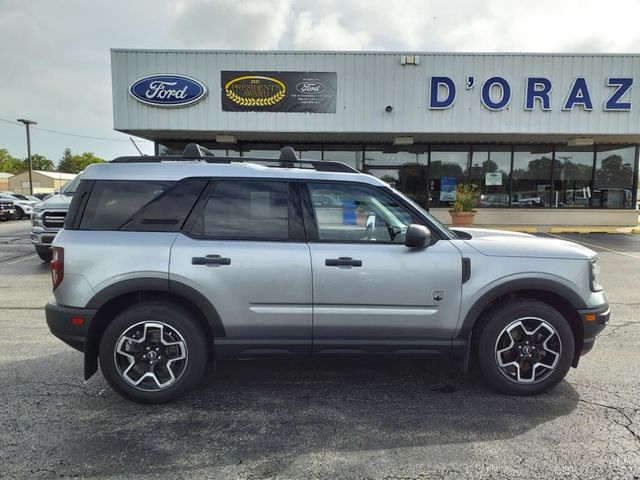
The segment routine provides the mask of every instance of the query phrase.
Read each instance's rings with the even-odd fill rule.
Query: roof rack
[[[207,163],[225,164],[236,163],[251,163],[255,162],[264,163],[274,163],[270,166],[285,168],[305,168],[302,166],[309,166],[317,171],[331,172],[360,173],[359,171],[344,163],[335,161],[321,160],[309,160],[299,159],[296,155],[295,150],[289,146],[282,147],[279,158],[275,159],[269,158],[225,157],[215,157],[213,153],[204,147],[194,143],[191,143],[186,146],[182,156],[178,155],[142,156],[136,156],[118,157],[109,163],[154,163],[169,162],[192,161],[203,161]]]

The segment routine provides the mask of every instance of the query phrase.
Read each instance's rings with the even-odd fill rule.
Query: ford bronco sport
[[[112,387],[124,397],[142,403],[171,402],[198,383],[210,358],[256,358],[269,355],[374,355],[449,356],[476,363],[490,385],[506,394],[531,395],[553,388],[591,347],[610,316],[607,299],[597,280],[597,253],[574,243],[523,234],[474,229],[452,231],[382,181],[337,162],[299,160],[287,146],[273,169],[267,159],[219,158],[192,143],[181,157],[126,157],[87,167],[74,196],[63,228],[53,242],[52,276],[55,301],[46,305],[46,320],[53,334],[84,353],[85,379],[99,368]]]

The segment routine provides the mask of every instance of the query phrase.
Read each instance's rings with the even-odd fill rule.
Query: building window
[[[636,147],[632,147],[608,149],[604,147],[598,147],[596,154],[596,167],[592,200],[592,208],[608,208],[615,209],[632,208],[632,193],[633,183],[634,169]]]
[[[366,169],[371,166],[380,167],[391,167],[409,165],[417,165],[417,157],[415,153],[407,151],[388,152],[379,150],[374,150],[375,147],[371,147],[367,146],[364,155],[364,168]]]
[[[358,170],[362,170],[363,162],[363,154],[362,145],[325,145],[323,151],[323,159],[326,160],[342,162]]]
[[[550,205],[551,187],[551,170],[553,155],[553,150],[550,145],[530,148],[515,147],[514,151],[513,166],[513,177],[510,207],[523,208],[540,208]]]
[[[461,146],[462,151],[455,151],[433,148],[430,155],[429,182],[429,207],[448,207],[452,205],[455,198],[455,193],[457,185],[468,181],[469,175],[470,161],[471,153],[468,147]]]
[[[554,191],[551,206],[562,208],[591,208],[594,153],[593,146],[585,149],[576,149],[557,147],[555,153],[555,158],[553,168],[553,183]]]
[[[480,195],[478,206],[482,208],[509,208],[509,184],[511,169],[511,147],[495,147],[495,150],[484,150],[483,147],[478,148],[474,147],[472,157],[472,164],[470,172],[470,182],[478,186],[478,192]]]

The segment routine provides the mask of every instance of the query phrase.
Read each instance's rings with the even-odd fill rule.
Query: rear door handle
[[[192,265],[231,265],[231,258],[223,258],[219,255],[207,255],[204,257],[192,257]]]
[[[336,259],[325,259],[325,266],[333,266],[338,267],[343,266],[362,267],[362,261],[354,259],[350,257],[340,257]]]

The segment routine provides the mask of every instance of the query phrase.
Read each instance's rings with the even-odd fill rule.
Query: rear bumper
[[[593,347],[597,335],[604,329],[610,318],[610,306],[606,303],[596,308],[583,310],[578,311],[582,320],[583,326],[583,346],[581,351],[581,355],[588,353]]]
[[[45,307],[46,321],[52,334],[72,347],[80,351],[84,352],[85,340],[88,326],[92,318],[95,314],[97,310],[61,306],[50,301]],[[79,319],[83,320],[81,325]]]

